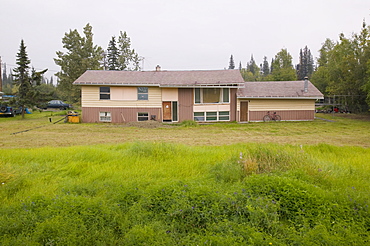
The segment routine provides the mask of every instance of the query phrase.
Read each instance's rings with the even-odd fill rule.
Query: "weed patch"
[[[0,245],[98,245],[198,245],[202,244],[219,245],[333,245],[365,245],[369,242],[370,213],[369,209],[370,189],[368,161],[370,157],[369,149],[358,147],[340,147],[328,145],[315,145],[242,144],[215,146],[191,146],[166,143],[135,142],[126,144],[32,149],[9,149],[0,156],[1,179],[6,182],[0,186]]]

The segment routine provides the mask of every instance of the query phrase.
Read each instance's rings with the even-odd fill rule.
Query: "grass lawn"
[[[52,124],[63,117],[55,112],[36,112],[31,115],[26,115],[26,119],[22,120],[19,115],[15,118],[0,118],[0,148],[27,148],[48,146],[53,147],[60,147],[80,145],[112,144],[142,141],[177,143],[189,145],[217,145],[252,142],[257,143],[274,143],[304,145],[311,145],[324,143],[341,146],[355,146],[370,147],[370,121],[347,118],[342,115],[330,115],[318,114],[318,117],[330,120],[317,119],[311,122],[279,122],[239,124],[235,123],[221,123],[206,125],[201,125],[197,127],[183,127],[175,125],[165,125],[157,124],[155,128],[144,123],[140,125],[120,124],[68,124],[62,123]],[[29,129],[34,129],[29,131],[13,135],[11,134]],[[51,117],[52,123],[48,122]]]
[[[141,124],[85,124],[53,123],[62,118],[61,113],[36,112],[23,120],[19,117],[11,118],[0,118],[0,245],[336,245],[367,245],[370,241],[370,140],[370,121],[355,115],[318,115],[319,119],[310,122],[222,123],[189,127],[178,125],[165,125],[148,122]]]

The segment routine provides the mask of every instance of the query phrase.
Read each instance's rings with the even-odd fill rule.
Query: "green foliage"
[[[16,93],[15,92],[16,97],[12,100],[12,104],[22,108],[31,107],[35,106],[40,103],[46,100],[46,95],[42,93],[39,89],[42,79],[43,74],[48,70],[46,69],[37,73],[33,67],[30,75],[29,71],[29,67],[30,61],[27,54],[25,45],[23,40],[21,40],[20,48],[17,54],[17,67],[13,69],[14,75],[13,73],[14,78]],[[22,118],[24,118],[24,110],[22,110]]]
[[[313,74],[312,81],[318,88],[328,96],[336,96],[336,103],[341,104],[353,112],[363,112],[369,110],[370,101],[366,101],[370,96],[370,88],[369,84],[370,78],[370,69],[369,65],[370,57],[370,36],[369,31],[370,27],[363,23],[362,29],[360,34],[354,34],[349,38],[345,37],[344,34],[339,34],[339,42],[334,42],[328,39],[323,43],[318,60],[318,70]]]
[[[81,36],[76,29],[66,33],[62,40],[63,46],[68,52],[57,51],[56,53],[58,58],[53,59],[57,65],[61,67],[61,71],[56,73],[56,75],[59,79],[58,89],[62,99],[72,103],[79,101],[80,95],[80,88],[77,86],[73,86],[72,83],[87,70],[97,70],[102,69],[101,65],[103,58],[103,49],[99,46],[93,44],[93,39],[92,26],[88,24],[84,27],[84,37]]]
[[[180,125],[186,127],[197,127],[199,125],[198,122],[197,122],[193,120],[184,120],[186,121],[182,121]]]
[[[314,64],[313,57],[311,54],[311,52],[306,45],[305,48],[300,50],[299,63],[297,66],[297,71],[298,79],[300,80],[304,80],[305,77],[311,78],[314,68]]]
[[[247,64],[247,65],[246,69],[241,69],[241,73],[244,80],[245,81],[259,81],[260,79],[260,69],[257,65],[252,54],[251,59]]]
[[[228,69],[234,69],[235,67],[235,63],[233,58],[233,54],[232,56],[231,54],[229,62],[229,66]]]
[[[140,70],[140,64],[139,64],[141,60],[139,56],[134,49],[131,48],[131,41],[130,37],[128,37],[127,33],[121,31],[118,40],[118,47],[117,62],[118,70],[131,70],[136,71]]]
[[[114,35],[109,42],[109,44],[107,50],[108,54],[107,55],[108,60],[107,69],[110,70],[118,70],[119,65],[118,62],[118,56],[119,54],[115,37]]]
[[[329,145],[303,146],[268,144],[242,144],[226,146],[201,146],[195,147],[162,143],[137,142],[129,144],[70,147],[66,148],[18,149],[4,151],[0,157],[0,198],[2,202],[0,209],[0,245],[80,245],[148,245],[333,245],[366,245],[369,239],[370,213],[369,208],[370,170],[367,164],[370,157],[370,149],[355,147],[338,147]],[[254,172],[249,172],[244,165],[250,160],[258,164]]]
[[[271,75],[271,80],[276,81],[293,81],[297,79],[296,72],[293,66],[292,61],[292,57],[287,50],[288,49],[283,49],[275,55],[275,58],[271,64],[272,68]]]

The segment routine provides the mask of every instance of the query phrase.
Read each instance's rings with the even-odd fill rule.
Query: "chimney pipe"
[[[308,91],[308,77],[305,77],[304,80],[304,93],[307,93]]]
[[[158,64],[156,67],[156,71],[161,71],[161,68]]]

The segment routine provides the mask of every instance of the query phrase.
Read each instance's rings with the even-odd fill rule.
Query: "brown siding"
[[[179,88],[178,91],[178,104],[179,116],[179,120],[180,122],[186,120],[193,120],[193,89],[191,88]]]
[[[289,110],[285,111],[276,111],[277,114],[281,116],[281,120],[284,121],[288,121],[293,120],[291,121],[298,120],[314,120],[314,116],[315,112],[314,110]],[[252,121],[262,121],[265,114],[266,116],[267,112],[268,111],[249,111],[249,120]]]
[[[230,91],[230,121],[236,121],[237,103],[237,89],[235,88],[231,88]]]
[[[82,121],[86,123],[96,123],[100,122],[99,119],[99,112],[110,112],[112,119],[111,123],[121,123],[128,122],[137,121],[137,113],[140,112],[149,113],[149,120],[151,115],[155,115],[157,121],[161,121],[161,108],[128,108],[106,107],[82,107]]]

